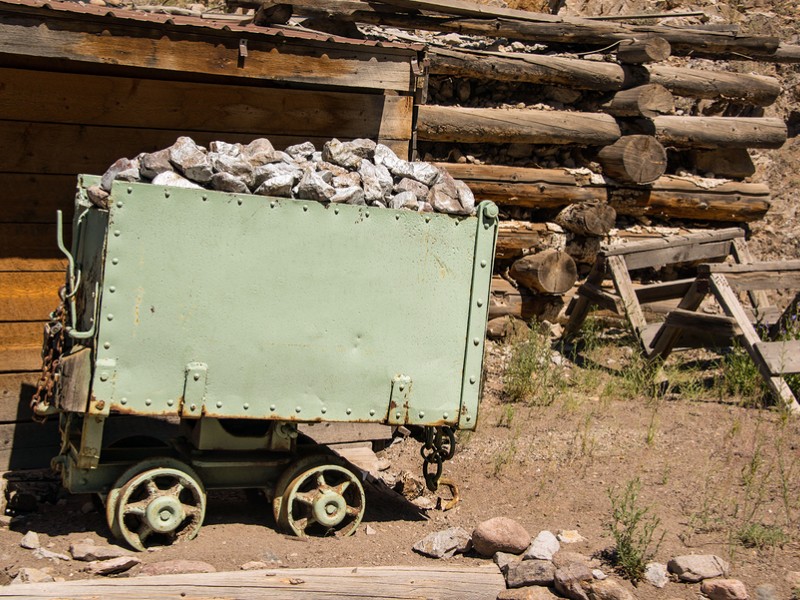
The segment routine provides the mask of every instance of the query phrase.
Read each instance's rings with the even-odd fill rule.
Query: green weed
[[[553,363],[553,354],[548,333],[544,327],[533,321],[529,332],[515,335],[512,344],[510,360],[504,376],[503,387],[507,399],[512,402],[522,402],[530,405],[545,406],[551,405],[562,393],[567,386],[562,367]]]
[[[731,351],[724,355],[720,362],[721,373],[720,396],[733,396],[739,399],[744,406],[761,407],[767,391],[764,381],[749,354],[740,344],[734,343]]]
[[[758,523],[750,523],[740,528],[736,533],[736,537],[743,546],[750,548],[756,548],[760,550],[770,547],[781,546],[790,540],[781,527],[774,525],[765,525]]]
[[[614,559],[617,569],[635,584],[642,579],[647,564],[655,557],[665,532],[656,540],[656,531],[660,524],[660,519],[651,513],[651,506],[643,507],[639,505],[640,481],[638,477],[629,481],[622,491],[607,490],[611,504],[611,520],[607,527],[615,539]]]

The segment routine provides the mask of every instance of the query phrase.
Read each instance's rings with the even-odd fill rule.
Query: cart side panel
[[[112,365],[113,384],[96,387],[114,411],[141,414],[176,414],[311,421],[387,421],[390,397],[394,398],[392,421],[422,424],[457,423],[461,400],[479,219],[300,201],[133,184],[114,184],[97,348],[99,365]],[[411,379],[403,394],[391,388]],[[482,269],[488,286],[490,269]],[[485,322],[485,308],[476,317]]]

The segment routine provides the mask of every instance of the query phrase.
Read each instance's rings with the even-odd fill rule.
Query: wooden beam
[[[556,56],[538,55],[443,49],[435,48],[430,55],[430,73],[464,77],[543,84],[566,85],[576,89],[614,91],[650,83],[662,85],[674,95],[708,99],[728,99],[761,106],[771,105],[781,92],[780,82],[772,77],[748,74],[710,71],[693,68],[658,65],[624,66],[612,63]]]
[[[74,200],[76,184],[76,177],[72,175],[42,175],[34,173],[0,173],[0,189],[4,191],[0,197],[0,223],[32,223],[46,224],[55,223],[56,209],[64,211],[64,221],[71,224],[74,208]]]
[[[664,175],[667,167],[667,156],[665,148],[652,136],[640,135],[622,136],[614,143],[602,148],[598,154],[597,158],[603,169],[604,174],[621,183],[646,184],[652,183]]]
[[[42,368],[41,352],[44,322],[0,322],[0,368],[0,373],[23,371],[34,371]]]
[[[498,224],[498,237],[496,247],[496,258],[501,259],[519,258],[528,250],[534,250],[538,251],[553,248],[551,249],[563,250],[566,242],[566,234],[560,227],[550,223],[546,223],[510,220],[501,220]]]
[[[698,267],[699,274],[706,276],[717,274],[724,275],[728,284],[737,291],[765,290],[775,290],[786,289],[795,290],[800,289],[800,260],[790,260],[788,261],[756,262],[747,264],[705,264]]]
[[[635,293],[640,304],[661,302],[667,300],[680,298],[684,297],[694,281],[694,278],[685,279],[640,285],[635,288]]]
[[[665,61],[671,54],[671,47],[668,41],[659,37],[654,37],[650,38],[621,41],[617,47],[616,52],[617,59],[620,63],[627,64],[639,64]]]
[[[728,117],[703,117],[657,116],[652,119],[654,136],[666,146],[701,148],[779,148],[785,143],[788,133],[785,122],[778,118]]]
[[[675,108],[673,95],[661,84],[650,83],[617,92],[610,100],[602,105],[602,110],[617,117],[652,117],[673,113]]]
[[[307,138],[333,137],[407,140],[411,138],[413,97],[409,96],[389,96],[349,92],[314,91],[169,81],[10,69],[0,69],[0,80],[3,84],[0,100],[0,115],[6,120],[122,127],[179,130],[188,135],[195,131],[209,132],[216,131],[223,140],[231,133],[247,134],[253,137],[291,136]],[[37,98],[35,113],[31,111],[29,98]]]
[[[772,77],[750,74],[732,73],[662,65],[649,65],[644,69],[628,69],[629,77],[634,80],[639,80],[662,85],[676,95],[681,96],[714,99],[720,98],[746,102],[758,106],[767,106],[772,104],[781,93],[780,81]]]
[[[726,275],[719,273],[711,273],[710,278],[710,285],[715,297],[723,309],[725,313],[734,318],[742,331],[742,342],[771,391],[782,404],[791,412],[800,412],[800,405],[789,387],[781,377],[775,376],[757,349],[757,345],[762,342],[733,291],[726,280]]]
[[[546,56],[519,54],[502,54],[498,53],[460,50],[456,51],[434,47],[429,56],[431,74],[544,84],[565,85],[579,89],[603,91],[621,90],[625,83],[625,70],[617,64],[554,56]]]
[[[269,81],[319,86],[349,87],[414,93],[416,78],[412,70],[412,61],[417,58],[416,50],[326,41],[318,39],[211,28],[202,26],[155,24],[110,16],[101,17],[20,5],[16,7],[5,4],[0,15],[0,38],[4,39],[0,54],[5,66],[32,66],[46,70],[64,67],[87,69],[92,65],[117,74],[134,69],[168,72],[171,78],[186,79],[200,75],[249,80],[253,83]],[[247,57],[243,61],[240,57],[240,40],[247,40]]]
[[[30,421],[32,417],[32,412],[29,405],[39,379],[40,372],[5,373],[0,373],[0,423],[7,423],[21,421]]]
[[[620,136],[619,128],[612,116],[602,114],[569,112],[563,111],[511,110],[488,108],[465,108],[426,105],[419,107],[417,124],[419,141],[455,141],[463,143],[512,143],[605,145],[615,142]]]
[[[560,169],[530,169],[504,166],[440,163],[454,178],[465,180],[478,198],[492,200],[502,205],[521,206],[530,208],[553,209],[579,202],[595,201],[608,202],[619,214],[635,216],[655,216],[728,222],[746,222],[760,219],[770,207],[769,188],[764,184],[725,183],[709,188],[694,183],[689,179],[666,175],[647,187],[630,187],[615,185],[600,178]]]
[[[493,563],[467,567],[435,566],[354,567],[286,569],[171,575],[111,579],[107,578],[42,584],[26,584],[23,590],[16,590],[17,586],[0,587],[0,597],[53,598],[76,600],[95,600],[99,598],[111,600],[179,600],[183,598],[204,599],[230,598],[234,589],[236,597],[330,600],[352,598],[363,598],[367,589],[369,598],[407,600],[423,597],[445,600],[494,600],[505,587],[503,576]]]

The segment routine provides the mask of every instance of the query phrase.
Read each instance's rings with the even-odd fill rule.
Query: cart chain
[[[65,288],[63,287],[58,291],[61,301],[59,305],[50,315],[50,320],[45,326],[42,353],[43,364],[36,391],[33,395],[30,404],[31,408],[34,412],[33,421],[44,422],[47,417],[37,417],[36,408],[39,404],[51,405],[54,397],[57,378],[57,373],[64,348],[66,321]]]
[[[452,459],[455,453],[456,443],[455,435],[452,429],[446,426],[438,427],[425,426],[425,441],[420,450],[423,461],[423,473],[427,488],[431,491],[437,491],[443,470],[443,462]]]

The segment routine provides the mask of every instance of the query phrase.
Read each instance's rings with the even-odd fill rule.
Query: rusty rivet
[[[103,410],[105,405],[105,402],[102,400],[96,402],[95,407],[98,410]]]
[[[195,411],[197,409],[197,405],[195,404],[191,404],[190,406],[190,410],[193,411]]]

